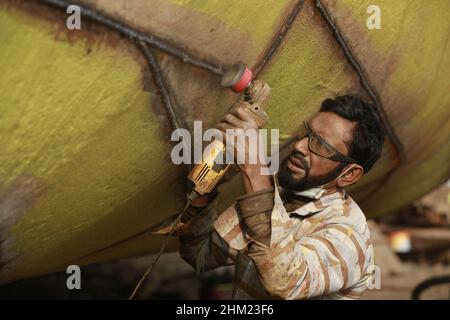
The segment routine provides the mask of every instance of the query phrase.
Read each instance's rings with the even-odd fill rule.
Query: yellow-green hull
[[[82,29],[69,31],[65,26],[66,15],[28,1],[0,0],[0,283],[63,269],[72,263],[87,263],[156,251],[163,240],[144,231],[182,206],[185,195],[183,170],[170,162],[170,125],[144,60],[133,44],[110,31],[82,20]],[[382,159],[373,171],[352,193],[370,217],[382,215],[410,202],[449,178],[450,142],[449,43],[450,23],[447,16],[450,9],[449,1],[405,1],[328,0],[323,1],[382,103],[387,119],[403,147],[401,151],[388,141]],[[271,1],[136,0],[131,1],[85,0],[88,4],[137,29],[154,33],[206,59],[228,64],[242,59],[251,66],[260,65],[276,34],[296,2],[287,0]],[[311,1],[306,1],[278,50],[258,75],[273,87],[273,99],[267,111],[271,119],[270,127],[289,134],[315,112],[324,98],[348,92],[366,94],[355,72],[320,13]],[[202,119],[205,127],[214,126],[234,100],[235,95],[220,88],[218,78],[167,56],[157,54],[178,103],[178,111],[187,123]],[[368,30],[366,26],[368,4],[377,4],[381,9],[382,30]],[[226,207],[241,191],[237,177],[222,188],[222,205]]]

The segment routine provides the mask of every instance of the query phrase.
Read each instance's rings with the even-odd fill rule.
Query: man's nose
[[[307,157],[309,153],[308,141],[308,137],[304,137],[304,138],[297,140],[294,145],[294,151],[296,151],[302,154],[302,156]]]

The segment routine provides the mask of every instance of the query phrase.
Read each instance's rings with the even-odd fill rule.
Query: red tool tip
[[[230,67],[224,75],[222,79],[221,85],[225,87],[231,88],[234,92],[241,92],[245,90],[249,85],[252,79],[252,71],[244,64],[241,62],[237,64]]]
[[[239,81],[232,87],[233,91],[237,92],[241,92],[245,90],[249,85],[252,79],[252,72],[246,65],[244,71]]]

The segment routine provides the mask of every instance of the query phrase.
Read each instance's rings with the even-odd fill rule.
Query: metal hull
[[[63,269],[74,263],[80,264],[157,251],[162,239],[145,232],[149,227],[172,214],[182,206],[185,195],[185,177],[182,169],[170,162],[170,126],[145,62],[134,44],[105,28],[82,20],[82,30],[69,31],[65,26],[66,15],[33,2],[2,0],[0,4],[0,247],[0,281],[4,282]],[[382,159],[374,169],[351,193],[370,217],[386,214],[426,193],[449,177],[450,144],[449,43],[450,22],[447,18],[450,1],[377,1],[382,11],[382,30],[367,30],[366,25],[368,0],[330,1],[322,2],[379,100],[383,113],[400,145],[388,139]],[[270,127],[289,135],[315,112],[324,98],[347,92],[370,96],[323,15],[311,1],[306,0],[274,55],[267,55],[296,1],[226,1],[214,2],[181,0],[123,1],[92,0],[85,3],[139,30],[154,33],[203,58],[222,63],[232,63],[241,60],[260,70],[258,77],[266,80],[273,88],[273,99],[267,111],[271,120]],[[157,54],[178,105],[177,111],[188,125],[194,120],[204,120],[204,128],[214,126],[237,96],[220,88],[218,78],[163,54]],[[239,176],[222,188],[222,207],[228,206],[241,191]]]

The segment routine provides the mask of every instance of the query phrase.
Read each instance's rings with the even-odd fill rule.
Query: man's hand
[[[226,114],[220,123],[217,128],[223,132],[223,139],[229,154],[233,154],[235,162],[239,168],[243,169],[251,165],[259,164],[258,151],[259,153],[258,146],[259,142],[258,131],[262,124],[258,125],[258,116],[251,111],[245,102],[239,101],[231,108],[228,114]]]
[[[243,160],[244,163],[238,163],[238,166],[241,170],[244,182],[244,186],[247,193],[262,190],[271,187],[271,181],[269,176],[261,175],[261,169],[266,166],[259,157],[260,150],[259,149],[260,145],[259,140],[258,130],[266,125],[266,120],[260,117],[250,110],[250,106],[247,102],[239,101],[234,105],[221,121],[217,128],[223,132],[224,136],[224,141],[229,152],[234,154],[236,160]],[[236,137],[233,144],[226,140],[226,130],[233,130],[233,137]],[[238,150],[242,157],[236,159]],[[255,139],[248,138],[252,135]]]

